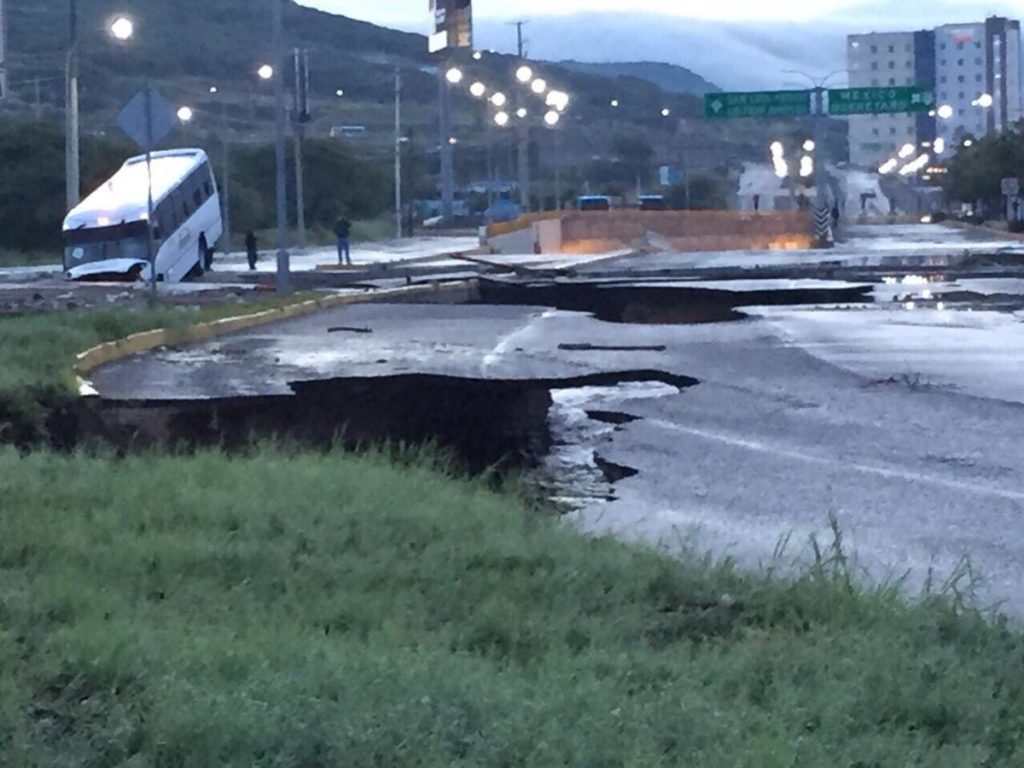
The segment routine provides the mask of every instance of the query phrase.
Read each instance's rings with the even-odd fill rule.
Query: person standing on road
[[[258,258],[258,242],[255,234],[251,229],[246,233],[245,242],[248,263],[250,271],[255,271]]]
[[[212,267],[215,248],[210,247],[206,237],[205,232],[201,232],[199,238],[199,244],[200,256],[204,271],[210,271]]]
[[[337,222],[335,228],[335,234],[337,238],[338,256],[339,264],[352,265],[350,250],[350,238],[351,224],[347,218],[342,217]]]

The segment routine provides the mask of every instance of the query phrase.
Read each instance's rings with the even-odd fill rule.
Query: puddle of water
[[[622,411],[628,411],[630,402],[673,396],[681,392],[678,387],[656,382],[638,382],[609,387],[587,387],[552,391],[552,405],[549,411],[549,425],[553,442],[551,448],[531,478],[538,489],[564,511],[577,511],[614,497],[614,485],[609,476],[630,469],[616,467],[600,458],[601,449],[610,443],[613,434],[624,427],[613,422],[627,422],[632,419]]]

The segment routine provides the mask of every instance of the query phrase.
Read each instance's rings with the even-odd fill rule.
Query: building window
[[[945,76],[941,76],[940,81],[941,84],[943,84],[947,83],[947,77]]]
[[[872,79],[871,83],[873,87],[878,87],[879,83],[878,79],[876,78],[874,79]]]
[[[982,42],[976,42],[975,45],[976,49],[978,49],[980,50],[982,46],[981,43]]]
[[[960,92],[958,97],[961,101],[965,99],[966,95],[965,92]]]
[[[908,127],[907,132],[908,136],[914,136],[915,132],[915,127]]]
[[[878,69],[878,63],[873,61],[871,67],[873,71],[877,71]]]
[[[894,53],[895,51],[895,46],[891,45],[890,44],[888,51],[889,49],[889,53]]]
[[[890,78],[889,81],[889,86],[895,86],[896,84],[895,78]]]
[[[976,65],[981,66],[983,63],[982,59],[979,57],[980,58],[976,58]]]
[[[962,59],[958,59],[957,64],[958,66],[963,67],[964,65],[965,60],[961,58]]]
[[[897,131],[896,127],[891,127],[890,130],[890,135],[895,136],[897,135]]]
[[[946,50],[947,46],[946,43],[941,43],[940,46],[940,50]]]
[[[880,133],[878,128],[873,128],[872,131],[873,135],[877,137]]]
[[[896,66],[894,61],[890,61],[889,64],[889,69],[894,71]]]
[[[959,42],[957,45],[957,49],[960,50],[964,50],[964,44],[963,42]]]
[[[964,83],[965,81],[965,76],[961,75],[959,76],[958,77],[958,82],[960,83]]]
[[[983,78],[982,79],[982,75],[978,74],[977,76],[976,74],[976,82],[981,83]]]
[[[878,50],[877,46],[876,45],[872,45],[871,48],[871,53],[873,54],[877,54]]]

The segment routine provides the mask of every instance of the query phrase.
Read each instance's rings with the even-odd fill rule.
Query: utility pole
[[[441,188],[442,208],[442,218],[448,224],[454,217],[454,166],[451,121],[451,104],[449,88],[446,77],[449,64],[444,62],[439,69],[440,139]]]
[[[294,55],[295,90],[294,95],[294,153],[296,192],[296,215],[298,246],[305,247],[307,243],[307,236],[304,203],[304,134],[305,124],[309,118],[308,85],[308,60],[306,51],[295,47]]]
[[[403,236],[402,195],[402,162],[401,153],[402,147],[401,124],[401,113],[402,83],[400,69],[396,66],[395,71],[395,151],[394,168],[396,236],[400,240]]]
[[[69,39],[65,65],[65,151],[66,205],[68,212],[80,202],[80,164],[78,66],[77,54],[78,42],[78,19],[77,0],[69,0]]]
[[[222,132],[221,136],[222,142],[222,210],[224,241],[223,250],[229,254],[231,247],[230,197],[230,146],[228,132],[227,105],[225,100],[222,96],[221,102]]]
[[[274,57],[276,129],[275,146],[277,242],[277,261],[276,288],[279,294],[287,294],[291,292],[290,258],[288,251],[286,178],[286,102],[284,73],[280,70],[284,60],[283,37],[283,0],[272,0],[272,48]]]
[[[527,118],[522,118],[517,125],[518,176],[520,192],[520,202],[523,213],[529,213],[531,209],[531,189],[529,159],[529,146],[530,132]],[[517,28],[517,49],[518,57],[521,63],[525,62],[526,53],[523,29],[528,22],[524,21],[511,22]],[[517,94],[516,103],[516,112],[523,104],[522,97]]]

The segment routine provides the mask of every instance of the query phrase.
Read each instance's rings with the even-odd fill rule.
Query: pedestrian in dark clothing
[[[339,264],[352,265],[350,250],[350,238],[351,224],[347,218],[342,217],[337,222],[335,228],[335,233],[337,241]]]
[[[258,258],[258,242],[254,232],[250,230],[246,233],[245,242],[248,263],[250,271],[255,271]]]
[[[839,223],[840,219],[840,212],[838,204],[839,203],[835,203],[832,209],[831,213],[833,228],[837,227]]]
[[[198,239],[198,248],[201,268],[205,271],[209,271],[212,265],[212,250],[209,246],[208,241],[206,237],[205,232],[201,232]]]

